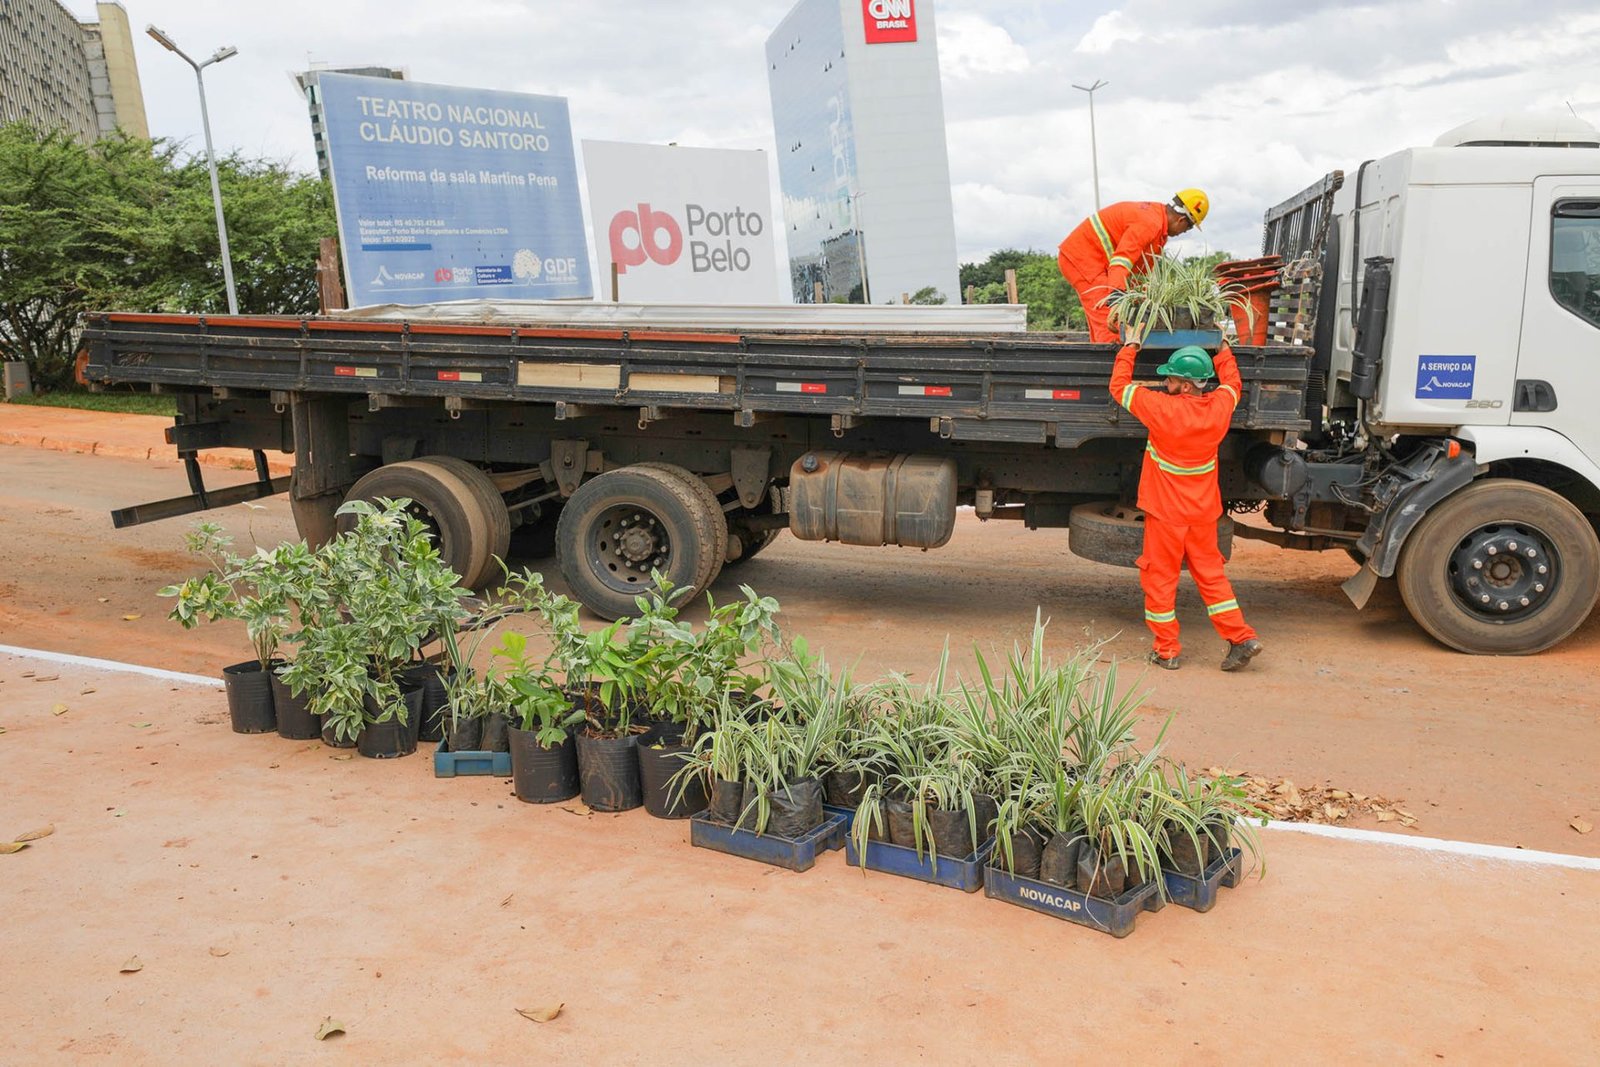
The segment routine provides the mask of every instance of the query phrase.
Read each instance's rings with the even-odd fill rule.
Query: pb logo
[[[620,274],[645,263],[647,259],[664,266],[674,263],[679,259],[683,250],[683,233],[677,221],[669,214],[652,210],[648,203],[640,203],[637,211],[621,211],[610,222],[609,233],[611,257]]]

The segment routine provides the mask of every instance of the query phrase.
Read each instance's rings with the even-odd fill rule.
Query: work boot
[[[1229,651],[1221,664],[1221,670],[1225,672],[1233,672],[1241,669],[1250,663],[1252,659],[1263,651],[1264,646],[1258,639],[1252,638],[1241,642],[1231,643]]]
[[[1167,670],[1178,670],[1181,666],[1181,655],[1177,655],[1167,658],[1161,657],[1156,651],[1151,651],[1148,656],[1148,662]]]

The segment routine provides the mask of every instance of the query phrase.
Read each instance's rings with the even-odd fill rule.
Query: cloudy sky
[[[1526,109],[1566,111],[1600,124],[1600,7],[1592,0],[1549,0],[1526,7],[1497,0],[1396,0],[1372,5],[1315,0],[1042,0],[1035,2],[935,0],[958,243],[963,262],[1002,247],[1050,248],[1093,207],[1086,98],[1070,86],[1106,79],[1096,99],[1103,199],[1164,199],[1182,185],[1207,188],[1215,205],[1204,234],[1170,246],[1249,253],[1259,248],[1261,213],[1331,170],[1432,140],[1445,130],[1482,114]],[[204,149],[191,69],[141,33],[154,22],[197,57],[232,43],[240,54],[206,72],[211,118],[217,145],[314,169],[307,114],[289,75],[313,62],[399,66],[419,81],[567,96],[577,138],[774,150],[762,46],[793,0],[745,0],[737,4],[655,0],[612,0],[606,4],[526,0],[122,0],[132,22],[152,133]],[[66,0],[77,15],[91,16],[86,0]]]

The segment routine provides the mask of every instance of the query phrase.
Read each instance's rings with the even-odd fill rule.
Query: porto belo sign
[[[474,298],[558,299],[591,297],[592,283],[567,104],[564,98],[432,85],[412,82],[326,73],[319,78],[336,209],[352,306],[429,303]]]
[[[614,264],[619,300],[631,302],[772,303],[783,299],[778,282],[771,218],[768,160],[764,152],[709,149],[587,141],[582,144],[596,248],[602,275],[602,289],[608,292]]]

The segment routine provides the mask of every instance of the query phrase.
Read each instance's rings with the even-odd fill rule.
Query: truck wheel
[[[1561,496],[1541,486],[1519,480],[1492,478],[1471,484],[1430,511],[1405,542],[1397,569],[1399,591],[1410,614],[1425,631],[1451,648],[1474,654],[1526,655],[1546,650],[1571,634],[1588,617],[1600,595],[1600,540],[1585,516]]]
[[[725,567],[739,565],[748,561],[775,541],[782,533],[783,529],[774,529],[759,531],[741,529],[730,531],[727,555],[732,557],[725,560]]]
[[[711,515],[703,496],[681,478],[661,469],[637,465],[603,473],[583,483],[565,503],[557,524],[556,546],[560,569],[576,599],[598,615],[612,620],[634,611],[634,598],[651,590],[651,569],[659,571],[677,587],[690,589],[690,599],[705,588],[720,561],[726,534],[720,510]]]
[[[633,466],[660,471],[675,478],[695,492],[714,529],[714,555],[708,574],[698,585],[699,589],[707,589],[720,572],[726,557],[729,533],[726,515],[716,494],[702,478],[683,467],[663,462],[644,462]]]
[[[511,518],[503,496],[483,469],[459,457],[444,455],[419,456],[418,462],[430,463],[444,468],[467,484],[479,501],[489,522],[491,556],[503,560],[508,556],[511,532]],[[493,575],[486,575],[486,582]]]
[[[1069,548],[1073,553],[1096,562],[1125,567],[1135,567],[1142,552],[1145,516],[1141,510],[1112,501],[1102,501],[1076,506],[1070,511]],[[1218,519],[1218,544],[1224,559],[1230,559],[1233,535],[1233,522],[1226,514]]]
[[[424,521],[434,533],[443,560],[461,577],[463,585],[476,587],[490,575],[494,566],[490,551],[490,523],[479,498],[465,482],[440,466],[413,460],[382,466],[358,480],[346,495],[345,500],[410,499],[412,512]],[[347,529],[353,524],[349,517],[340,517],[340,531]]]

